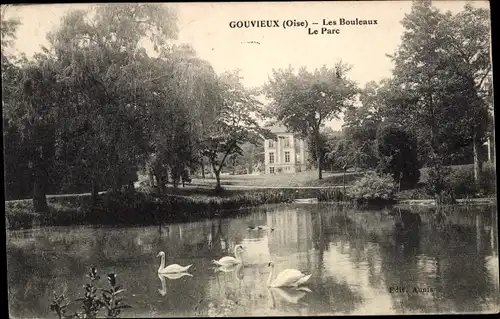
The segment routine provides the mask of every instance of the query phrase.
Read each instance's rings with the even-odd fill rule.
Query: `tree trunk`
[[[201,168],[202,172],[202,178],[205,179],[205,169],[203,161],[203,159],[200,163]]]
[[[319,132],[317,132],[316,135],[316,155],[317,159],[318,175],[318,179],[321,180],[322,178],[322,163],[321,154],[320,141]]]
[[[345,180],[346,172],[346,168],[344,168],[343,173],[343,190],[344,194],[343,194],[345,197]]]
[[[482,165],[481,160],[479,157],[479,151],[481,144],[480,146],[479,140],[478,142],[476,138],[474,138],[473,142],[473,146],[474,166],[474,179],[476,184],[479,184],[480,180],[480,176],[482,168]]]
[[[35,180],[33,184],[33,194],[32,192],[33,205],[35,212],[40,213],[44,213],[48,212],[48,206],[44,187],[43,183],[37,180]]]
[[[154,176],[152,170],[150,169],[149,168],[148,173],[150,186],[153,187],[155,186]]]
[[[164,194],[165,190],[165,183],[163,177],[160,175],[156,175],[158,191],[159,196],[160,195]]]
[[[215,171],[216,182],[216,186],[219,187],[221,186],[220,177],[220,171],[215,170],[217,171]]]
[[[214,172],[216,180],[216,185],[215,189],[218,191],[222,189],[221,185],[220,176],[220,170],[218,170],[214,169]]]

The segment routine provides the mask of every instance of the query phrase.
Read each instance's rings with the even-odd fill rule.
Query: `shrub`
[[[74,300],[81,303],[81,310],[72,314],[68,314],[68,307],[69,303],[64,295],[56,295],[55,293],[49,308],[52,312],[56,313],[59,319],[88,318],[96,318],[99,313],[102,309],[105,309],[107,318],[118,318],[120,315],[122,310],[131,307],[123,302],[123,298],[120,297],[120,294],[125,291],[116,283],[116,275],[113,273],[107,274],[108,282],[110,287],[106,289],[99,288],[95,285],[100,278],[95,267],[92,267],[87,275],[89,279],[89,283],[84,285],[85,291],[84,297]]]
[[[379,176],[375,173],[369,172],[352,186],[347,192],[348,197],[356,202],[366,203],[389,202],[395,199],[396,186],[391,175],[385,174]]]
[[[450,175],[451,177],[451,167],[445,166],[438,162],[428,170],[428,174],[425,186],[426,193],[434,197],[438,204],[442,204],[447,203],[452,204],[454,201],[453,195],[454,193],[451,184]]]
[[[457,198],[467,197],[471,197],[475,196],[478,191],[474,178],[474,173],[472,168],[468,166],[462,166],[454,169],[450,174],[448,178],[449,187]]]
[[[496,173],[494,167],[490,166],[484,166],[480,178],[479,184],[476,183],[474,176],[474,169],[472,165],[456,166],[452,170],[449,168],[431,168],[429,171],[429,176],[426,187],[428,193],[437,196],[445,196],[445,193],[449,193],[446,196],[451,196],[451,194],[456,198],[477,197],[490,196],[496,194]]]
[[[329,188],[327,189],[320,189],[317,196],[319,201],[333,201],[340,202],[344,200],[344,195],[342,191],[340,189],[336,188]]]
[[[412,189],[404,190],[398,193],[397,196],[400,199],[423,200],[424,199],[432,199],[433,197],[426,193],[424,188],[422,185],[421,187],[417,186],[416,188]]]
[[[485,196],[491,196],[496,195],[496,171],[494,166],[490,165],[485,165],[482,172],[480,182],[479,189],[480,195]]]

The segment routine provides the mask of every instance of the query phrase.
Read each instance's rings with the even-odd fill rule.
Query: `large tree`
[[[473,145],[475,154],[476,180],[479,176],[480,159],[477,155],[479,145],[483,144],[488,120],[488,115],[485,100],[481,94],[482,83],[490,71],[489,50],[489,30],[486,11],[466,6],[465,11],[454,16],[450,13],[443,14],[439,10],[432,8],[428,2],[415,1],[411,12],[401,21],[405,28],[401,45],[392,58],[395,64],[392,82],[387,85],[391,88],[386,104],[386,114],[392,121],[401,123],[416,135],[421,149],[421,157],[426,158],[428,166],[443,165],[451,153],[464,146]]]
[[[264,138],[269,138],[273,136],[270,131],[261,127],[256,119],[256,114],[262,113],[261,104],[255,97],[255,93],[247,89],[242,85],[240,76],[238,71],[224,73],[220,76],[218,81],[219,103],[214,121],[204,130],[206,132],[203,142],[202,154],[208,158],[216,178],[216,190],[221,190],[220,174],[228,158],[237,154],[242,156],[242,151],[241,146],[245,143],[251,143],[256,145]]]
[[[465,93],[460,106],[471,108],[464,119],[466,128],[467,140],[473,146],[474,164],[474,175],[477,182],[479,180],[482,164],[482,159],[479,155],[479,151],[486,139],[490,121],[489,110],[492,106],[492,86],[488,85],[492,79],[492,68],[490,52],[491,31],[489,10],[482,8],[475,8],[470,4],[465,4],[464,10],[453,16],[449,12],[445,16],[441,31],[446,40],[447,50],[445,51],[451,65],[459,80],[464,82]]]
[[[308,72],[304,67],[299,69],[296,75],[291,67],[284,70],[273,70],[272,76],[264,86],[264,91],[267,97],[271,100],[269,113],[278,121],[282,123],[289,129],[302,137],[314,142],[316,146],[316,154],[318,173],[318,179],[322,179],[321,141],[320,130],[325,124],[325,122],[339,117],[343,110],[351,105],[357,92],[356,84],[347,78],[347,73],[350,67],[339,61],[334,68],[321,67],[313,72]]]
[[[129,177],[140,163],[144,161],[147,154],[149,132],[145,130],[150,119],[148,115],[151,105],[148,93],[150,79],[146,62],[148,57],[142,45],[143,40],[149,40],[160,53],[169,39],[176,37],[177,30],[175,13],[165,6],[150,4],[134,4],[132,5],[108,5],[96,6],[88,11],[72,11],[63,18],[61,26],[49,35],[50,47],[49,53],[57,57],[62,79],[70,88],[73,97],[66,104],[65,116],[59,124],[72,134],[67,134],[63,144],[67,149],[61,161],[66,163],[69,173],[83,166],[84,176],[92,187],[92,194],[96,195],[98,189],[106,186],[117,189],[131,181]],[[81,147],[75,147],[75,143]]]

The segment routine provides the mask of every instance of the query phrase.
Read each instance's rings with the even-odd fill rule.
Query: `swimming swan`
[[[271,267],[271,271],[268,278],[267,286],[272,288],[287,287],[297,287],[302,284],[303,284],[309,280],[312,274],[306,275],[298,270],[294,269],[286,269],[281,272],[277,276],[273,282],[272,279],[274,272],[274,263],[271,262],[267,265]]]
[[[161,261],[160,265],[158,269],[158,273],[178,273],[185,272],[193,265],[191,264],[189,265],[184,267],[177,264],[173,264],[165,267],[165,253],[162,251],[158,253],[157,257],[161,257]]]
[[[219,266],[223,266],[227,267],[228,266],[237,264],[241,264],[242,262],[240,254],[240,250],[242,250],[245,248],[241,245],[236,245],[234,249],[234,253],[235,257],[227,256],[223,257],[217,261],[218,260],[213,260],[212,262],[217,265]]]

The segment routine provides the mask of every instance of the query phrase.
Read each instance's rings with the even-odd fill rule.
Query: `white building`
[[[298,172],[305,171],[307,166],[307,146],[305,141],[297,137],[294,133],[288,132],[284,126],[277,125],[269,128],[271,132],[277,136],[276,140],[268,139],[265,140],[264,149],[264,154],[265,174],[295,173]]]

